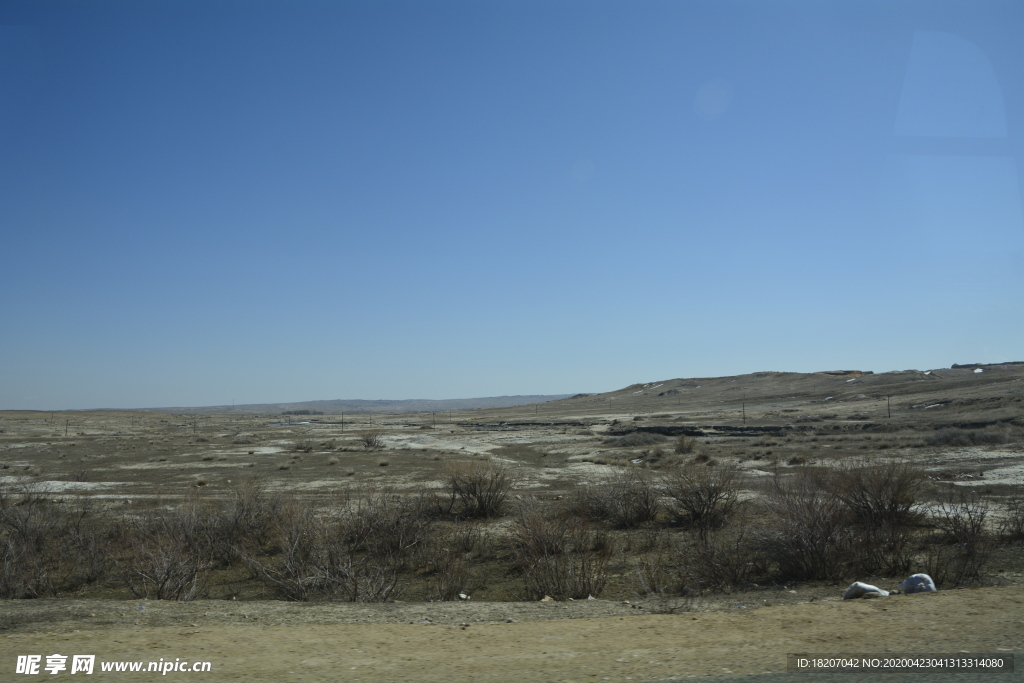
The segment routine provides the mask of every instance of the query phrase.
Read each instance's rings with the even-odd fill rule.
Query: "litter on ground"
[[[846,589],[843,599],[852,599],[870,597],[884,597],[889,596],[889,592],[872,585],[860,582],[855,582]]]
[[[902,592],[908,594],[924,592],[937,592],[936,584],[928,574],[918,573],[909,577],[902,582],[899,587]]]

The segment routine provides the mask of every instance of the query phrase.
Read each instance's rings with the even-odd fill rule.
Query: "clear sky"
[[[344,2],[6,0],[0,4],[0,410],[203,405],[345,398],[436,398],[606,391],[640,381],[783,370],[934,368],[958,363],[1024,360],[1024,2],[953,2],[432,0]]]

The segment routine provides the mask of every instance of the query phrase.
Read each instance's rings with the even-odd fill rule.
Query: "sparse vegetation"
[[[522,597],[536,600],[549,596],[556,599],[582,599],[599,596],[604,588],[613,547],[605,533],[586,529],[577,518],[569,516],[553,517],[539,506],[526,504],[518,510],[512,532],[512,548],[515,561],[525,580],[526,594]]]
[[[675,451],[677,454],[686,455],[692,454],[695,450],[697,446],[697,440],[685,435],[680,435],[677,440],[675,446]]]
[[[1009,442],[1009,434],[1004,431],[999,431],[975,429],[945,428],[925,437],[924,444],[930,446],[946,446],[963,447],[994,444],[1004,444]]]
[[[708,532],[726,522],[735,509],[738,501],[739,481],[738,471],[733,466],[709,467],[704,464],[690,463],[663,478],[662,487],[664,494],[673,500],[673,513],[698,531],[703,536],[707,536]]]
[[[1013,497],[1007,501],[1005,515],[999,524],[999,531],[1001,536],[1005,539],[1011,541],[1017,541],[1024,540],[1024,500],[1018,497]]]
[[[658,434],[643,432],[632,432],[627,434],[616,436],[611,436],[602,441],[606,445],[617,447],[637,447],[648,446],[662,443],[666,441],[666,437]]]
[[[212,566],[211,521],[206,509],[194,500],[168,510],[157,508],[142,516],[124,519],[125,551],[117,560],[118,571],[124,584],[136,598],[189,601],[204,596],[210,570]]]
[[[362,432],[359,436],[359,440],[367,450],[379,450],[384,448],[385,444],[382,432],[375,430]]]
[[[746,427],[713,405],[719,425],[697,428],[691,415],[649,409],[638,422],[629,413],[604,419],[556,416],[553,409],[530,426],[531,413],[439,422],[434,430],[422,431],[424,416],[356,422],[325,421],[299,426],[235,417],[198,422],[133,415],[131,428],[83,428],[67,437],[49,423],[27,438],[6,414],[0,500],[0,595],[25,598],[77,595],[179,600],[232,597],[298,600],[493,600],[600,595],[615,599],[643,596],[644,609],[669,612],[690,609],[711,594],[819,580],[841,585],[855,579],[886,581],[916,571],[930,571],[943,587],[1018,580],[1010,572],[994,573],[1019,559],[1024,535],[1024,506],[1015,495],[1015,457],[1021,450],[1011,408],[1000,407],[1008,417],[973,419],[953,402],[926,412],[902,401],[891,422],[881,422],[873,409],[828,414],[808,403],[782,430],[768,423],[787,409],[767,412],[748,403]],[[829,422],[802,425],[791,421],[809,412]],[[132,487],[108,488],[111,471]],[[103,498],[90,499],[88,490],[101,487]],[[930,446],[908,458],[909,446]]]
[[[977,580],[991,556],[991,543],[986,524],[989,512],[989,504],[975,493],[962,492],[934,505],[932,516],[937,530],[928,549],[926,560],[927,570],[939,587],[952,587]]]
[[[464,517],[477,518],[497,517],[503,514],[507,498],[516,481],[516,477],[508,467],[499,464],[478,462],[454,462],[447,465],[446,475],[450,496],[450,502],[448,509]]]
[[[570,510],[576,514],[592,520],[606,522],[614,529],[630,529],[655,519],[660,510],[659,493],[646,471],[640,468],[630,467],[612,475],[603,481],[579,484],[573,494],[570,504]]]

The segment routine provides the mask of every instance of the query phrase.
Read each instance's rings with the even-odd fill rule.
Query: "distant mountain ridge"
[[[307,411],[331,415],[346,413],[401,413],[432,412],[511,407],[567,399],[571,394],[555,395],[522,395],[458,399],[354,400],[339,399],[281,403],[251,404],[195,407],[167,407],[140,409],[155,412],[182,414],[282,414],[288,412],[293,414],[297,411]]]

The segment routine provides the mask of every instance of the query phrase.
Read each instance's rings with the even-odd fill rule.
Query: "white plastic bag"
[[[852,599],[865,597],[868,594],[875,594],[870,597],[875,597],[879,596],[884,597],[889,596],[889,592],[872,585],[860,582],[855,582],[848,587],[844,595],[844,599]]]
[[[902,592],[908,594],[926,592],[936,592],[937,590],[935,583],[929,575],[920,573],[911,576],[902,582],[899,587]]]

